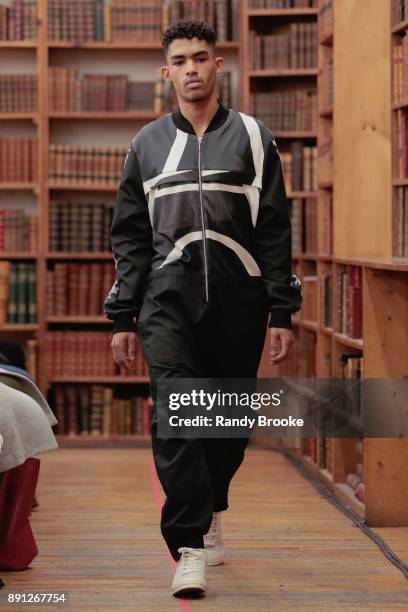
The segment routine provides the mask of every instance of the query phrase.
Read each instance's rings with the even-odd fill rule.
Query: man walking
[[[119,186],[111,235],[117,278],[104,303],[104,312],[114,321],[112,349],[115,362],[128,369],[132,369],[137,331],[149,369],[152,399],[156,402],[157,380],[163,378],[256,378],[269,319],[272,363],[291,357],[294,340],[291,324],[291,313],[301,309],[301,281],[291,273],[291,227],[279,153],[270,130],[258,119],[222,106],[216,96],[216,75],[223,70],[223,58],[215,56],[215,32],[203,21],[180,20],[173,23],[164,33],[162,39],[167,64],[162,69],[164,77],[173,84],[178,100],[179,109],[145,125],[131,142]],[[155,414],[152,423],[152,448],[157,472],[166,496],[161,518],[161,530],[172,556],[178,563],[172,586],[173,595],[204,592],[206,588],[205,564],[218,565],[224,558],[221,513],[227,509],[229,484],[244,457],[247,438],[204,439],[158,438]]]

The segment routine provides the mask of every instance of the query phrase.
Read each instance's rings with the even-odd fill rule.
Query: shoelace
[[[183,574],[186,575],[193,573],[200,570],[202,561],[202,556],[203,554],[201,550],[196,550],[185,547],[181,547],[178,552],[182,553],[181,560],[181,569]]]

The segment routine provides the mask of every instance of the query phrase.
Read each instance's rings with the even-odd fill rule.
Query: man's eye
[[[201,61],[202,62],[206,61],[206,58],[202,57],[204,58],[198,58],[199,63]]]
[[[182,64],[182,61],[177,61],[172,63],[174,64],[172,65],[176,65],[177,66]]]

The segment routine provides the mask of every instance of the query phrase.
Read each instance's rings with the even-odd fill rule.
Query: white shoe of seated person
[[[224,559],[224,547],[222,527],[221,520],[222,512],[214,512],[211,525],[208,532],[204,537],[204,545],[207,552],[207,565],[218,565],[223,563]]]
[[[206,575],[207,553],[205,549],[201,548],[182,547],[177,550],[181,555],[178,562],[172,584],[172,594],[180,596],[195,596],[204,594],[206,589]]]

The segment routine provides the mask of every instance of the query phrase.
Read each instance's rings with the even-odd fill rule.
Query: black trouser
[[[209,279],[209,302],[205,301],[204,280],[201,274],[179,276],[169,271],[150,274],[138,322],[139,335],[144,355],[149,367],[151,392],[155,408],[152,426],[152,449],[157,472],[166,496],[161,518],[161,532],[175,561],[181,556],[177,550],[180,546],[203,547],[203,537],[210,527],[213,511],[227,510],[229,483],[243,460],[248,438],[204,438],[200,439],[176,438],[159,438],[157,434],[156,411],[157,380],[162,377],[201,378],[255,378],[262,353],[268,317],[267,292],[260,277],[250,277],[239,283],[227,283]]]

